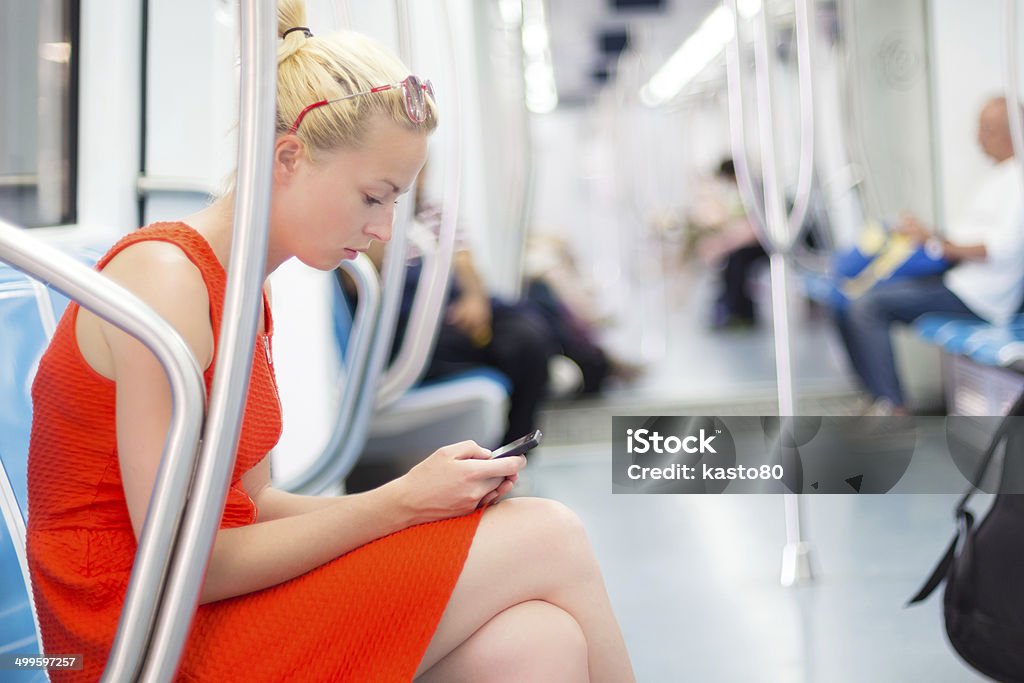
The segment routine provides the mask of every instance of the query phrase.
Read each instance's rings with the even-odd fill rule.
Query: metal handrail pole
[[[805,222],[809,208],[814,172],[815,138],[815,115],[812,58],[813,32],[811,31],[810,0],[795,0],[795,13],[799,99],[801,116],[798,174],[793,207],[788,216],[788,224],[793,237],[789,251],[793,250],[807,229]]]
[[[352,25],[351,16],[347,0],[334,0],[331,5],[335,21],[335,28],[350,29]]]
[[[771,35],[767,7],[760,14],[759,30],[755,34],[755,63],[756,67],[760,141],[763,149],[761,157],[765,199],[766,233],[771,236],[773,249],[770,258],[774,336],[780,422],[780,449],[785,447],[786,420],[796,415],[788,300],[788,277],[787,258],[802,233],[802,221],[794,227],[790,221],[794,216],[786,216],[783,192],[777,173],[771,82],[771,75],[775,62],[775,52],[770,42]],[[784,494],[784,508],[787,542],[784,548],[781,581],[784,585],[791,585],[802,579],[810,579],[810,566],[807,547],[802,538],[800,501],[796,494]],[[797,0],[797,18],[806,12],[806,0]],[[803,34],[797,33],[798,42],[805,42]],[[806,138],[802,135],[800,141],[804,144]],[[806,119],[802,123],[805,127],[809,124]],[[802,85],[801,92],[807,92]]]
[[[283,490],[299,493],[322,492],[332,482],[326,481],[322,487],[315,483],[324,478],[332,462],[342,452],[343,444],[351,429],[373,344],[374,330],[381,306],[381,288],[379,274],[367,255],[361,254],[355,259],[344,262],[340,267],[351,275],[356,285],[358,301],[345,360],[345,378],[341,382],[342,392],[337,416],[333,423],[326,445],[310,465],[301,473],[280,486]]]
[[[1021,109],[1019,88],[1018,15],[1018,7],[1017,0],[1005,0],[1005,66],[1004,70],[1005,78],[1005,95],[1007,103],[1007,110],[1014,152],[1018,166],[1024,165],[1024,113]]]
[[[160,581],[169,562],[170,552],[186,500],[189,482],[196,459],[206,400],[202,372],[190,349],[173,327],[133,294],[71,257],[0,219],[0,259],[73,299],[83,307],[136,338],[154,354],[164,369],[170,386],[172,411],[168,433],[142,530],[120,618],[103,678],[109,681],[130,680],[137,672],[156,611]]]
[[[311,495],[323,493],[347,476],[358,460],[366,443],[372,422],[378,387],[392,348],[403,291],[408,224],[411,218],[410,210],[403,206],[404,210],[395,216],[396,222],[385,256],[382,278],[382,297],[374,328],[369,357],[356,400],[353,416],[339,452],[327,464],[324,470],[298,490]],[[411,35],[407,4],[402,0],[395,0],[400,55],[408,62],[411,51]]]
[[[768,239],[764,231],[765,220],[763,208],[757,198],[748,160],[743,99],[743,87],[741,43],[741,31],[742,27],[737,0],[725,0],[734,22],[734,36],[726,45],[727,88],[730,125],[730,142],[739,194],[747,214],[754,217],[752,224],[763,244]]]
[[[148,682],[169,681],[175,674],[198,602],[206,570],[219,525],[234,464],[248,392],[266,263],[276,102],[276,4],[271,0],[244,0],[240,3],[241,69],[238,169],[238,186],[235,197],[233,235],[219,345],[204,436],[190,498],[174,550],[141,679]]]
[[[438,248],[429,275],[425,263],[413,302],[403,343],[393,363],[384,376],[377,397],[377,408],[383,408],[397,400],[419,380],[426,368],[434,346],[442,317],[454,252],[461,192],[463,143],[462,128],[462,103],[452,21],[446,0],[440,0],[439,4],[444,17],[445,32],[443,41],[447,46],[451,92],[445,94],[450,98],[451,106],[446,108],[445,121],[450,132],[444,177],[446,182],[443,195],[440,232],[437,238]]]
[[[778,176],[772,104],[771,74],[775,63],[767,4],[763,5],[755,33],[755,69],[764,207],[763,214],[754,195],[752,182],[747,165],[742,100],[743,95],[740,54],[741,27],[736,0],[726,0],[733,17],[735,28],[733,39],[727,47],[727,65],[732,143],[741,197],[754,219],[755,228],[770,257],[775,352],[781,435],[786,433],[786,419],[796,415],[789,322],[787,261],[803,233],[813,176],[814,115],[811,58],[810,8],[807,0],[796,0],[797,43],[801,113],[800,162],[797,191],[793,211],[786,211],[783,191]],[[809,548],[802,540],[799,497],[795,494],[784,494],[785,521],[787,540],[783,556],[782,583],[788,585],[810,577]]]
[[[393,345],[404,287],[408,230],[412,217],[411,202],[401,204],[394,218],[395,224],[392,231],[392,237],[386,251],[382,272],[382,301],[375,328],[373,347],[361,390],[371,395],[371,403],[375,402],[377,394]],[[408,63],[411,55],[411,33],[408,5],[402,0],[395,0],[396,18],[400,56]],[[369,431],[369,421],[373,419],[371,413],[362,419],[368,424],[354,424],[353,429],[346,441],[346,446],[359,441],[357,448],[361,452]],[[366,414],[366,412],[357,410],[357,414]]]

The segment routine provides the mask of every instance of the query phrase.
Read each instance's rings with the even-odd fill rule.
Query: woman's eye
[[[364,195],[364,203],[370,206],[380,205],[381,201],[373,197],[368,195]]]

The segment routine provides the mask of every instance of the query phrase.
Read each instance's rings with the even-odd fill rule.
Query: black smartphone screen
[[[523,437],[508,443],[492,451],[491,459],[520,455],[537,446],[542,438],[542,434],[540,430],[535,430],[534,432]]]

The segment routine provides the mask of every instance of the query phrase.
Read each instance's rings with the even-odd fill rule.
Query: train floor
[[[904,603],[921,585],[951,538],[954,495],[804,496],[802,504],[805,537],[812,545],[813,582],[787,589],[780,584],[781,556],[785,535],[782,497],[765,495],[611,495],[611,457],[606,444],[547,446],[536,452],[522,478],[517,493],[557,499],[569,505],[584,521],[600,563],[633,660],[638,681],[825,683],[910,681],[959,682],[982,680],[960,663],[944,639],[939,593],[923,605],[905,609]]]
[[[652,345],[643,375],[631,385],[614,388],[599,398],[551,403],[542,415],[545,443],[531,457],[516,493],[562,500],[582,518],[599,558],[640,681],[816,683],[984,680],[961,664],[943,637],[940,594],[913,609],[904,607],[934,566],[952,535],[953,495],[804,496],[802,506],[805,537],[812,545],[813,581],[797,587],[781,587],[780,574],[785,532],[782,496],[758,495],[611,495],[611,415],[765,415],[777,411],[773,342],[770,322],[745,330],[711,331],[707,320],[714,293],[714,273],[684,273],[649,298],[665,307],[661,316],[644,316],[648,327],[624,341],[638,350],[645,341]],[[799,411],[805,414],[851,414],[857,398],[829,318],[800,304],[794,307],[793,352]]]

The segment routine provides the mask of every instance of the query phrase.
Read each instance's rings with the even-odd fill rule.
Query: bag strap
[[[959,526],[944,555],[922,587],[908,602],[908,606],[924,601],[944,580],[956,556],[956,551],[961,538],[965,540],[972,530],[975,522],[974,514],[966,507],[968,502],[979,489],[978,484],[987,472],[999,446],[1006,437],[1012,423],[1011,418],[1024,415],[1024,391],[1017,398],[998,426],[984,453],[968,489],[959,500],[955,508],[955,517]]]
[[[961,537],[966,538],[973,528],[975,519],[973,513],[965,508],[960,510],[959,506],[957,510],[958,529],[947,549],[946,552],[922,587],[905,605],[907,607],[923,601],[928,598],[947,576],[950,567],[956,556],[956,551]]]
[[[978,490],[978,484],[983,478],[990,466],[997,448],[1006,435],[1013,422],[1012,418],[1024,415],[1024,391],[1017,398],[999,424],[983,456],[980,464],[967,491],[962,496],[956,507],[957,512],[963,510],[970,499]]]

